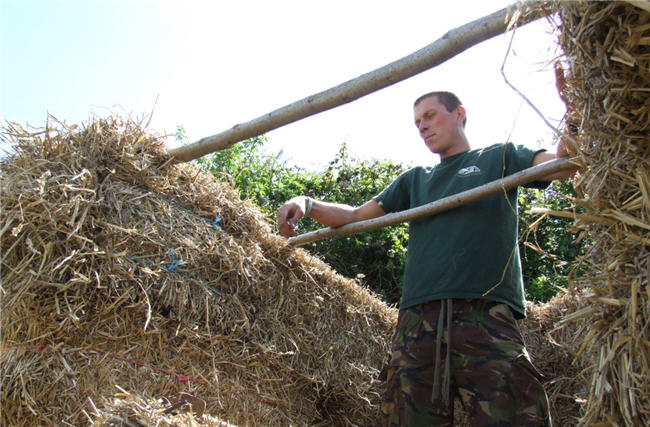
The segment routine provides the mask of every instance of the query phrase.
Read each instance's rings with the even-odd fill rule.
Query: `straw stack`
[[[579,120],[581,131],[579,140],[580,156],[586,167],[575,185],[582,194],[578,203],[586,212],[576,216],[575,227],[582,229],[589,248],[583,263],[588,272],[575,282],[589,290],[580,309],[566,314],[565,322],[577,322],[580,341],[564,343],[577,347],[577,357],[589,366],[588,395],[582,425],[601,423],[617,425],[650,425],[650,349],[649,345],[650,295],[648,280],[650,273],[650,101],[650,14],[648,2],[560,2],[556,4],[560,19],[560,43],[568,59],[572,75],[570,97],[579,112],[572,119]]]
[[[172,165],[162,146],[162,139],[146,134],[140,124],[114,116],[77,128],[54,123],[41,133],[30,133],[16,125],[5,130],[3,138],[17,145],[16,153],[0,163],[1,203],[0,235],[2,252],[1,425],[63,425],[166,422],[184,424],[172,417],[193,417],[199,411],[191,404],[166,412],[183,391],[208,404],[200,422],[209,425],[364,425],[376,422],[381,391],[377,373],[385,361],[396,312],[355,282],[342,277],[303,250],[286,247],[285,240],[273,234],[266,218],[231,188],[189,165]]]

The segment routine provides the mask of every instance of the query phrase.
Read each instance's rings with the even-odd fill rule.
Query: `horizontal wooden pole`
[[[522,11],[516,25],[524,25],[545,15],[542,1],[529,1],[522,3],[516,3],[489,15],[451,30],[433,43],[403,58],[351,80],[273,111],[243,124],[238,124],[230,129],[214,135],[203,138],[191,144],[168,150],[177,162],[187,162],[210,153],[226,149],[238,142],[261,134],[299,120],[350,102],[423,72],[436,66],[477,44],[507,31],[509,27],[510,19],[516,11]]]
[[[459,207],[463,205],[537,180],[545,176],[558,172],[576,168],[576,164],[567,158],[563,158],[544,163],[524,170],[514,174],[469,190],[449,196],[422,206],[399,212],[389,214],[373,219],[348,224],[335,228],[329,227],[289,238],[289,245],[298,246],[331,237],[348,235],[360,233],[413,220],[419,218],[433,215]]]

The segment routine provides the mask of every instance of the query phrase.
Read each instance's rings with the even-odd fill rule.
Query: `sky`
[[[506,7],[511,1],[483,0],[432,1],[330,0],[326,2],[241,0],[237,1],[116,1],[20,1],[0,0],[0,120],[43,128],[49,114],[69,124],[87,123],[92,117],[118,113],[140,119],[151,117],[149,130],[162,135],[172,135],[182,125],[190,141],[218,133],[397,60],[433,42],[452,29]],[[467,135],[471,145],[476,148],[508,140],[529,146],[553,149],[553,132],[517,92],[507,84],[501,70],[516,89],[525,95],[551,124],[557,125],[565,111],[555,89],[552,61],[560,56],[550,24],[542,20],[482,43],[435,68],[353,102],[268,132],[267,152],[280,154],[288,163],[317,171],[329,162],[344,142],[355,156],[365,159],[391,159],[409,164],[434,164],[439,160],[426,149],[413,123],[412,103],[420,94],[436,90],[455,91],[468,111]],[[169,148],[178,144],[169,136]]]

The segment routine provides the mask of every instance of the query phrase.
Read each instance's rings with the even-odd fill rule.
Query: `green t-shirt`
[[[408,253],[400,307],[404,308],[433,300],[452,298],[482,298],[507,303],[519,317],[525,317],[524,291],[518,245],[517,188],[506,192],[491,196],[433,216],[417,219],[410,222]],[[471,189],[530,167],[536,151],[508,143],[464,152],[444,159],[434,167],[416,167],[405,172],[374,198],[387,214],[420,206],[445,197]],[[530,185],[538,187],[540,183]]]

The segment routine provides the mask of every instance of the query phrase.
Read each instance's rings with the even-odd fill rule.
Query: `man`
[[[435,216],[415,220],[410,223],[408,255],[397,328],[393,338],[391,359],[387,374],[387,390],[383,406],[384,424],[392,426],[453,425],[453,397],[459,396],[474,425],[514,426],[527,425],[550,425],[548,401],[540,381],[541,376],[532,364],[515,321],[525,316],[524,296],[517,242],[517,189],[483,199]],[[559,144],[556,154],[530,150],[513,144],[498,144],[481,150],[471,150],[465,134],[466,110],[454,94],[447,92],[433,92],[421,96],[414,104],[415,125],[428,148],[440,157],[440,163],[434,167],[417,167],[405,172],[376,197],[358,207],[323,202],[304,197],[293,198],[278,210],[278,228],[285,237],[295,236],[294,226],[305,214],[331,228],[418,206],[466,190],[556,158],[569,156],[564,143]],[[573,172],[562,172],[545,177],[544,181],[569,178]],[[558,74],[558,90],[564,87],[563,75]]]

